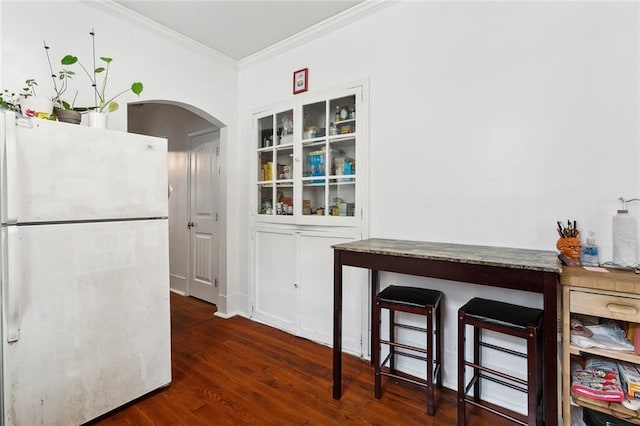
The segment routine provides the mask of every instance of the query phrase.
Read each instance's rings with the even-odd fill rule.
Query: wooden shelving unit
[[[570,343],[570,315],[576,313],[633,322],[640,322],[640,275],[627,271],[607,269],[606,272],[592,271],[579,267],[564,267],[560,280],[563,293],[563,325],[562,329],[563,359],[562,365],[563,399],[562,403],[564,424],[571,425],[570,408],[572,404],[606,413],[636,424],[640,424],[640,412],[627,409],[619,403],[601,401],[571,393],[571,378],[570,359],[571,355],[585,355],[592,354],[607,358],[640,364],[640,355],[630,351],[615,351],[596,348],[583,348]]]

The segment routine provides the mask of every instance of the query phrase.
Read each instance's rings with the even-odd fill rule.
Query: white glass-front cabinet
[[[364,84],[313,96],[299,94],[290,101],[254,115],[255,179],[255,200],[253,204],[252,255],[252,291],[251,318],[324,344],[331,344],[333,312],[333,245],[356,240],[366,236],[366,199],[368,182],[367,147],[367,109]],[[368,355],[368,271],[356,268],[344,268],[343,273],[344,280],[343,305],[343,347],[345,351],[364,356]]]
[[[362,99],[362,87],[356,87],[319,99],[311,99],[256,115],[256,146],[257,152],[256,197],[255,212],[259,221],[338,226],[357,226],[362,220],[362,186],[360,170],[364,170],[364,160],[366,145],[362,129],[365,116]]]

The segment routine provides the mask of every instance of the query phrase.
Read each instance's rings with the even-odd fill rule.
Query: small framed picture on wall
[[[304,68],[293,72],[293,94],[296,94],[304,92],[308,90],[308,68]]]

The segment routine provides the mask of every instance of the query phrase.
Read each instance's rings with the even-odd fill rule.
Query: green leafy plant
[[[109,75],[110,65],[113,59],[109,57],[99,57],[105,66],[96,66],[95,41],[95,33],[93,29],[90,33],[92,38],[93,52],[93,71],[91,72],[80,62],[76,56],[70,55],[64,56],[61,62],[64,65],[73,65],[77,63],[82,69],[88,77],[94,90],[95,100],[96,105],[94,109],[99,112],[111,112],[115,111],[119,108],[119,104],[115,100],[120,96],[130,91],[138,96],[143,90],[143,83],[139,82],[135,82],[128,88],[123,90],[112,96],[107,96],[107,86]],[[98,81],[99,77],[101,77],[101,81]]]
[[[17,112],[21,112],[21,108],[20,104],[22,99],[31,96],[36,96],[36,88],[38,85],[35,79],[27,79],[23,88],[21,89],[21,93],[17,94],[15,92],[5,89],[0,95],[0,108],[9,110]]]
[[[45,42],[43,42],[53,84],[55,94],[52,99],[55,107],[69,110],[74,109],[75,100],[78,92],[75,93],[73,100],[71,104],[61,98],[66,91],[68,87],[68,82],[75,74],[75,72],[64,68],[57,73],[54,73],[49,54],[50,47]],[[64,58],[60,61],[64,66]],[[57,85],[59,81],[60,85]]]
[[[0,108],[18,112],[20,112],[20,108],[19,99],[15,92],[11,92],[6,89],[0,94]]]
[[[26,97],[33,96],[37,96],[36,91],[37,90],[35,90],[38,85],[35,79],[29,79],[25,80],[25,85],[22,89],[22,91],[21,96]]]

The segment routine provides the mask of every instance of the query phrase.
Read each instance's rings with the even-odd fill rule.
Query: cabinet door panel
[[[333,252],[332,245],[351,241],[360,238],[355,236],[332,236],[302,233],[300,237],[300,285],[299,289],[300,297],[300,316],[299,335],[321,343],[332,344],[333,308]],[[343,272],[344,287],[343,292],[343,347],[346,351],[362,356],[362,346],[361,341],[363,322],[363,311],[367,305],[362,295],[367,282],[368,275],[365,270],[354,268],[345,268]]]
[[[255,232],[255,295],[253,316],[259,320],[290,332],[294,332],[294,322],[296,311],[294,284],[295,258],[295,236],[292,232],[282,231],[268,231],[260,230]]]

